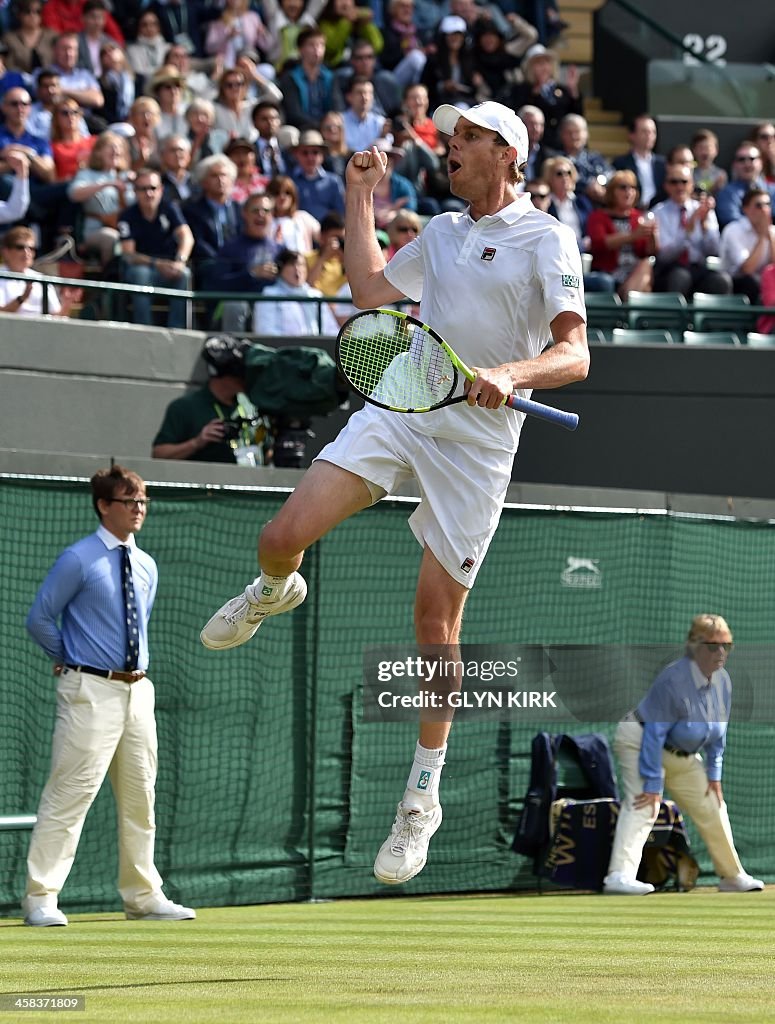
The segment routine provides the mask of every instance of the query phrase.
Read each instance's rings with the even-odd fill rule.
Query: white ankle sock
[[[403,803],[408,806],[414,804],[425,810],[429,810],[439,802],[438,795],[440,778],[447,748],[446,744],[441,748],[425,748],[417,742],[413,764],[408,777]]]
[[[250,585],[246,588],[248,599],[256,603],[272,603],[283,597],[287,589],[290,576],[275,576],[267,574],[262,571],[261,575]]]

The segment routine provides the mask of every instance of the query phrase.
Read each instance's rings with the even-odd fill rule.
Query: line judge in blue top
[[[722,766],[731,702],[731,681],[725,665],[733,640],[728,624],[720,615],[705,613],[693,618],[687,638],[686,655],[660,672],[643,700],[617,727],[613,745],[620,763],[624,793],[603,892],[616,895],[644,895],[654,891],[654,886],[636,879],[643,849],[658,813],[664,785],[681,809],[692,818],[706,846],[720,879],[719,891],[744,892],[764,889],[764,883],[745,872],[736,851],[721,785]]]
[[[38,592],[27,619],[28,631],[53,662],[57,685],[57,712],[50,774],[42,795],[27,859],[28,875],[23,907],[26,924],[36,926],[68,925],[68,919],[58,907],[58,897],[72,867],[85,818],[106,774],[110,775],[119,821],[119,860],[118,887],[128,919],[179,920],[196,918],[195,911],[172,902],[162,892],[162,881],[154,864],[155,817],[154,813],[157,748],[153,685],[146,674],[149,662],[147,628],[159,578],[155,561],[135,544],[134,535],[143,527],[148,506],[145,483],[136,473],[116,465],[97,472],[91,480],[93,506],[101,522],[96,532],[69,546],[58,558]]]

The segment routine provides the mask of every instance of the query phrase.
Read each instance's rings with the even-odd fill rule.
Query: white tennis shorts
[[[420,434],[409,425],[413,415],[391,413],[367,406],[352,416],[340,434],[319,453],[317,460],[330,462],[361,477],[369,487],[376,501],[385,495],[393,493],[407,480],[414,478],[420,488],[421,500],[408,522],[421,547],[427,545],[448,573],[465,587],[472,587],[498,524],[511,476],[512,453]]]

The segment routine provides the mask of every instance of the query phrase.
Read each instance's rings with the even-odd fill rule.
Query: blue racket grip
[[[527,414],[532,415],[565,428],[572,431],[576,429],[580,420],[577,414],[565,411],[514,395],[505,400],[505,405]]]

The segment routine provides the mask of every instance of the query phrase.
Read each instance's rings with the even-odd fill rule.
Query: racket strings
[[[353,385],[361,392],[381,404],[400,409],[425,409],[443,402],[451,395],[456,383],[456,373],[447,353],[421,325],[390,314],[366,314],[354,320],[344,332],[340,342],[340,359],[343,369]]]

